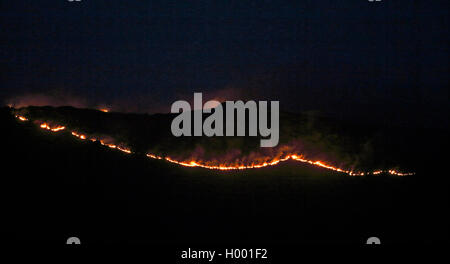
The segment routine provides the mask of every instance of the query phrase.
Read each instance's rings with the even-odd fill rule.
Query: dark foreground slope
[[[438,243],[448,239],[448,219],[445,212],[448,207],[448,185],[444,182],[447,172],[432,166],[421,165],[417,175],[405,177],[347,177],[306,165],[289,163],[270,168],[233,172],[222,172],[181,167],[161,161],[148,159],[141,155],[129,155],[103,147],[93,142],[81,142],[70,136],[54,134],[38,129],[33,124],[18,123],[7,109],[2,109],[0,118],[2,125],[2,174],[0,188],[3,224],[1,230],[3,240],[14,242],[34,240],[63,244],[69,236],[81,237],[83,243],[155,243],[192,245],[197,244],[224,244],[257,243],[261,245],[284,243],[348,243],[361,244],[370,236],[379,236],[384,243]],[[440,161],[438,153],[424,153],[423,163]]]

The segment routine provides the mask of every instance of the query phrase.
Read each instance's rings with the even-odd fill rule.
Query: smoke
[[[78,108],[85,108],[89,107],[88,101],[85,99],[73,96],[65,95],[56,95],[34,94],[26,94],[28,95],[23,95],[10,98],[10,99],[6,100],[6,104],[11,106],[15,108],[18,108],[30,106],[52,106],[56,107],[61,106],[72,106]]]
[[[215,100],[221,102],[228,101],[226,100],[234,101],[241,100],[245,100],[242,90],[233,86],[227,86],[227,87],[220,89],[212,91],[207,91],[203,93],[204,98],[205,102],[207,100]]]
[[[132,113],[130,112],[139,113],[167,113],[170,108],[169,102],[166,105],[157,98],[150,96],[145,96],[127,97],[119,99],[109,100],[97,100],[93,98],[88,99],[83,97],[73,95],[57,93],[52,95],[46,94],[31,93],[12,97],[4,101],[3,104],[11,107],[18,108],[32,106],[51,106],[55,107],[66,106],[70,106],[78,108],[106,109],[109,111],[121,112]]]
[[[161,152],[156,153],[161,156],[167,156],[175,160],[181,161],[188,164],[192,161],[208,166],[223,166],[227,167],[260,165],[266,163],[282,160],[291,155],[307,159],[314,162],[317,161],[339,168],[354,169],[357,165],[357,156],[342,155],[323,148],[315,144],[311,144],[301,138],[294,138],[274,148],[260,148],[256,145],[255,147],[250,147],[246,144],[247,140],[244,138],[230,138],[224,139],[223,144],[216,144],[218,139],[210,138],[210,139],[199,141],[192,148],[186,147],[179,148],[175,146],[171,149],[167,149]],[[154,152],[153,148],[150,152]]]
[[[221,103],[227,101],[234,101],[241,100],[245,101],[246,99],[242,90],[236,87],[232,86],[227,86],[223,88],[210,91],[195,90],[190,93],[177,94],[177,99],[173,101],[180,100],[188,101],[191,105],[191,107],[194,107],[194,92],[201,92],[202,96],[203,104],[204,104],[208,101],[212,100],[217,101]],[[200,109],[192,108],[195,110],[202,110]],[[170,110],[170,103],[168,110]],[[213,105],[209,107],[214,107]]]
[[[172,103],[178,100],[184,100],[190,102],[193,107],[193,98],[194,92],[203,92],[203,102],[214,100],[219,102],[223,102],[227,100],[245,100],[240,89],[228,85],[227,87],[210,91],[200,91],[194,90],[187,93],[180,93],[163,98],[153,93],[136,95],[132,94],[118,98],[114,98],[110,99],[88,98],[77,95],[55,92],[54,94],[32,93],[11,97],[3,102],[3,104],[16,108],[31,106],[51,106],[55,107],[66,106],[71,106],[77,108],[85,108],[108,109],[109,111],[131,113],[169,113]]]
[[[276,147],[272,148],[259,148],[259,139],[255,137],[199,137],[188,140],[181,138],[175,138],[164,133],[167,127],[163,126],[165,120],[149,118],[150,124],[142,118],[144,129],[136,122],[129,123],[127,115],[117,115],[95,114],[91,120],[89,115],[77,115],[77,110],[71,111],[60,111],[63,116],[58,115],[58,120],[49,120],[45,118],[58,109],[21,109],[15,113],[20,116],[22,111],[27,113],[26,117],[34,119],[25,119],[35,123],[42,128],[55,132],[67,130],[80,139],[98,142],[102,145],[128,153],[133,151],[137,153],[144,152],[155,156],[170,158],[169,161],[188,166],[192,163],[210,167],[252,167],[273,165],[290,157],[297,160],[301,159],[305,162],[337,171],[365,168],[381,169],[380,162],[376,160],[375,145],[368,141],[364,144],[363,153],[355,148],[343,147],[342,143],[347,141],[337,140],[340,136],[314,130],[304,134],[291,134]],[[100,123],[99,115],[110,123],[106,127]],[[70,120],[77,120],[78,126],[72,128]],[[367,158],[371,163],[360,163]],[[87,122],[79,122],[85,118]],[[80,111],[84,114],[89,111]],[[297,121],[292,125],[298,125]],[[88,135],[83,131],[89,131]],[[149,134],[155,136],[149,138]],[[354,148],[354,151],[347,151]]]
[[[150,95],[146,95],[123,97],[119,99],[115,99],[110,101],[108,107],[111,111],[127,113],[147,113],[151,114],[158,113],[170,113],[170,103],[165,100],[154,95]]]
[[[297,153],[304,153],[304,150],[299,146],[301,145],[293,142],[289,146],[288,144],[279,146],[272,148],[258,148],[260,147],[253,148],[249,151],[244,151],[245,147],[234,144],[223,149],[217,149],[217,146],[214,146],[214,139],[210,139],[205,142],[200,142],[192,149],[176,149],[167,153],[160,153],[183,161],[200,161],[204,164],[214,166],[218,164],[227,165],[245,165],[260,164],[282,158],[287,155]],[[228,139],[225,141],[230,141],[234,139]]]

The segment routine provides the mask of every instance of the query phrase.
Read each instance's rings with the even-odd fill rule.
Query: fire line
[[[214,170],[220,170],[224,171],[252,169],[262,168],[276,165],[286,161],[291,160],[309,164],[326,169],[346,174],[350,176],[360,176],[371,175],[388,174],[396,176],[407,176],[416,174],[414,173],[403,173],[392,169],[390,170],[378,170],[370,172],[360,172],[338,168],[321,161],[314,161],[306,159],[303,155],[297,154],[288,154],[281,158],[275,158],[270,161],[254,164],[230,164],[208,165],[208,162],[197,161],[193,160],[189,161],[180,161],[167,156],[165,157],[150,153],[145,154],[149,158],[159,160],[164,160],[179,165],[187,167],[196,167]],[[71,131],[71,135],[81,140],[89,140],[94,142],[99,141],[101,145],[129,154],[133,153],[130,148],[124,146],[107,143],[103,140],[93,137],[89,137],[85,134],[75,131]],[[45,122],[44,122],[39,125],[41,129],[44,129],[53,132],[57,132],[66,130],[66,126],[52,126]],[[25,122],[30,120],[23,116],[18,115],[14,116],[20,121]]]

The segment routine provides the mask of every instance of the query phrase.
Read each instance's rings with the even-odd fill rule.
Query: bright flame
[[[73,131],[72,130],[71,134],[76,137],[80,139],[85,140],[86,138],[86,136],[82,134],[78,134],[77,132]]]
[[[106,113],[109,112],[109,109],[103,108],[99,109],[98,110]]]
[[[273,159],[272,161],[255,164],[245,165],[246,164],[214,165],[207,165],[208,163],[194,160],[190,161],[180,161],[167,157],[164,158],[160,156],[148,153],[147,156],[153,159],[164,159],[169,162],[188,167],[199,167],[208,169],[219,170],[236,170],[253,169],[266,167],[273,166],[285,161],[292,160],[317,166],[330,170],[343,173],[352,176],[377,175],[383,173],[399,176],[405,176],[414,175],[414,173],[402,173],[392,170],[384,171],[380,170],[372,172],[357,172],[343,169],[326,164],[321,161],[316,161],[308,160],[297,154],[287,155],[283,158]]]
[[[180,161],[167,156],[165,157],[150,153],[147,153],[146,156],[152,159],[163,160],[186,167],[198,167],[207,169],[228,171],[229,170],[235,170],[254,169],[277,165],[278,164],[290,160],[306,163],[323,168],[353,176],[388,174],[398,176],[405,176],[414,175],[414,173],[403,173],[392,169],[390,170],[378,170],[370,172],[359,172],[335,167],[323,161],[315,161],[306,159],[303,155],[295,153],[296,154],[288,154],[281,158],[275,158],[270,161],[260,162],[262,163],[242,164],[237,163],[235,164],[221,164],[213,165],[209,162],[193,160],[185,161]],[[107,143],[102,140],[92,137],[88,138],[88,136],[71,130],[72,135],[82,140],[99,141],[101,145],[108,147],[112,149],[116,149],[125,153],[129,154],[133,153],[130,148],[125,147],[121,145],[116,145],[111,143]],[[41,123],[40,128],[54,132],[58,132],[67,128],[64,126],[58,126],[52,127],[46,123]],[[21,121],[28,121],[28,119],[22,116],[16,115],[17,118]]]
[[[49,124],[45,123],[43,123],[39,126],[42,128],[53,132],[57,132],[65,129],[65,126],[57,126],[52,128]]]
[[[121,151],[126,153],[131,154],[132,152],[130,149],[118,146],[117,149]]]
[[[26,117],[22,116],[16,115],[16,119],[17,118],[21,121],[28,121],[28,119]]]

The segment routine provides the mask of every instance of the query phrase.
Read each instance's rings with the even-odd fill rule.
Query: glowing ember
[[[394,170],[389,170],[388,173],[392,175],[403,176],[415,175],[413,174],[415,173],[404,173],[398,172]]]
[[[99,109],[98,110],[106,113],[109,112],[109,109],[103,108]]]
[[[159,159],[159,160],[163,159],[163,157],[152,154],[147,154],[146,153],[147,157],[154,159]]]
[[[180,161],[169,157],[165,157],[150,153],[147,153],[146,156],[152,159],[163,160],[186,167],[196,167],[215,170],[222,170],[226,171],[231,170],[235,170],[254,169],[277,165],[278,164],[290,160],[306,163],[323,168],[334,171],[346,174],[350,176],[358,176],[371,175],[388,174],[398,176],[405,176],[414,175],[414,173],[404,173],[393,170],[378,170],[371,172],[358,172],[335,167],[323,161],[315,161],[306,159],[303,155],[295,153],[296,154],[288,154],[281,158],[275,158],[270,161],[260,162],[262,163],[242,164],[237,163],[235,164],[212,164],[211,162],[194,160],[184,161]],[[105,142],[92,137],[88,139],[92,142],[99,141],[101,145],[129,154],[133,153],[129,148]],[[58,126],[52,127],[46,123],[40,124],[40,128],[54,132],[58,132],[67,128],[63,126]],[[87,135],[72,131],[71,134],[76,137],[82,140],[88,140]],[[28,121],[28,119],[22,116],[16,115],[16,117],[21,121]]]

